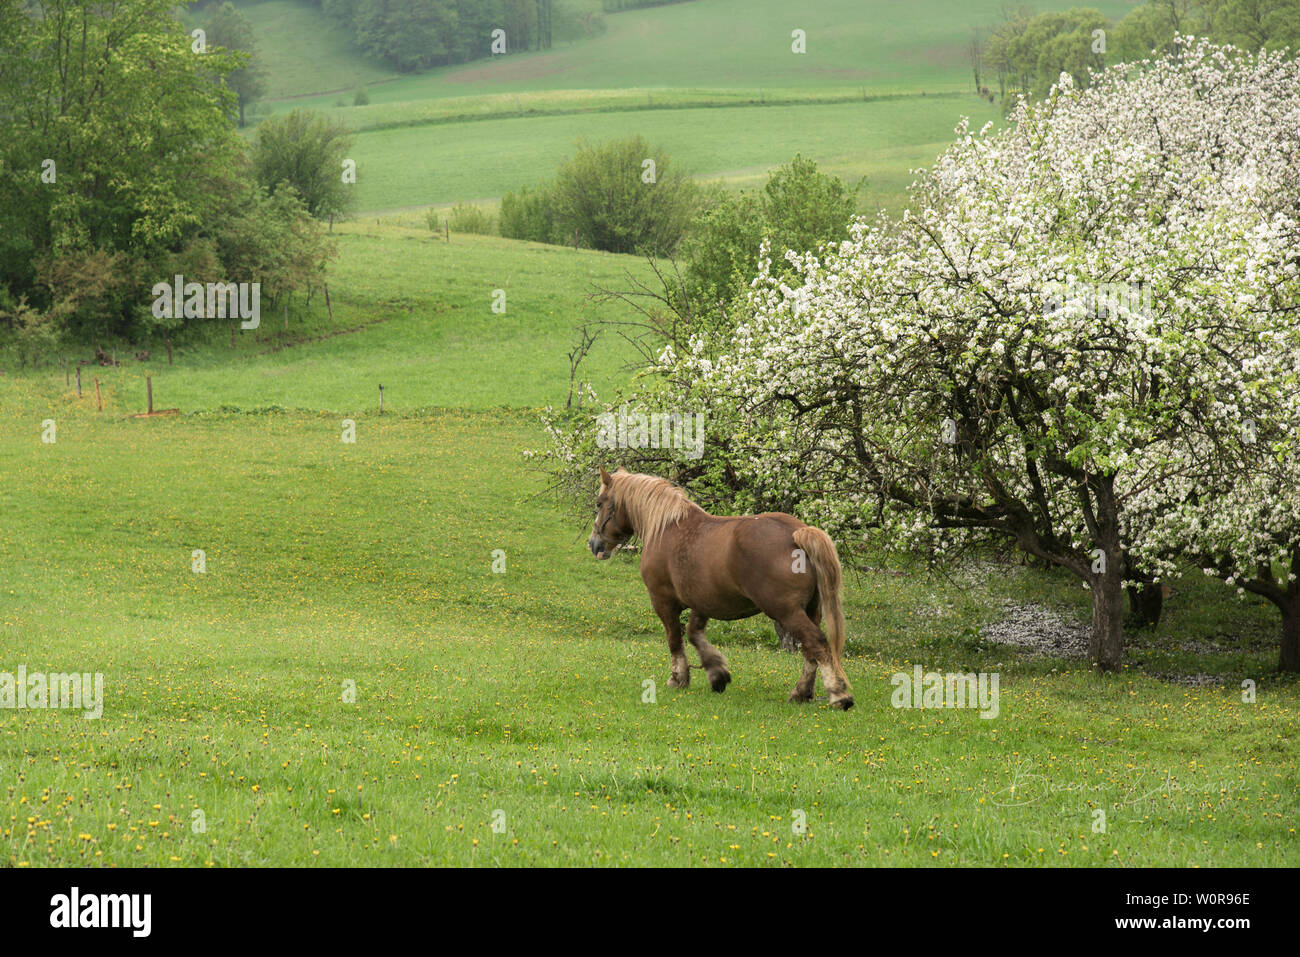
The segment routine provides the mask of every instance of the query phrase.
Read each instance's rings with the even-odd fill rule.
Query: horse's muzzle
[[[610,558],[611,552],[602,539],[593,534],[589,539],[588,545],[591,552],[597,559],[604,560]]]

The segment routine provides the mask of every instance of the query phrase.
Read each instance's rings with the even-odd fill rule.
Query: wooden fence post
[[[146,376],[147,390],[147,411],[151,416],[153,412],[152,389],[151,376]]]

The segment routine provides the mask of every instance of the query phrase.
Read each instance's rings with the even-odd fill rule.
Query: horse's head
[[[592,534],[587,544],[593,555],[602,560],[609,558],[616,547],[625,543],[632,537],[633,531],[624,508],[616,501],[613,492],[614,485],[612,476],[601,467],[601,485],[597,501],[597,510]]]

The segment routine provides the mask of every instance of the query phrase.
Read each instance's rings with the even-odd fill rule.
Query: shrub
[[[315,111],[295,110],[289,113],[268,117],[259,127],[253,153],[253,165],[258,182],[272,194],[286,182],[299,194],[311,215],[320,218],[344,212],[350,206],[354,193],[341,177],[341,165],[351,144],[349,132],[345,127],[331,122]]]
[[[501,202],[499,227],[502,237],[545,243],[563,243],[564,238],[556,224],[551,190],[547,185],[530,191],[527,187],[521,188],[518,194],[506,193]]]
[[[815,162],[796,155],[791,162],[775,171],[764,188],[763,206],[774,244],[785,250],[809,251],[824,243],[848,239],[848,225],[856,212],[857,194],[865,182],[865,178],[851,189],[837,177],[819,172]]]
[[[553,188],[554,220],[566,237],[576,231],[582,245],[611,252],[671,255],[699,206],[700,190],[690,178],[673,167],[667,154],[638,135],[596,146],[582,143],[576,155],[559,168]],[[653,179],[647,179],[652,168]]]
[[[761,199],[753,193],[723,195],[709,208],[696,217],[680,250],[680,255],[685,264],[682,270],[682,288],[674,291],[684,294],[690,306],[679,311],[701,314],[718,314],[731,299],[743,290],[755,273],[761,244],[770,231]],[[773,250],[774,255],[780,255],[782,250]]]
[[[857,197],[864,181],[851,188],[837,178],[818,171],[817,164],[797,154],[791,162],[774,170],[761,193],[725,194],[694,219],[679,253],[686,264],[683,270],[683,290],[694,314],[714,320],[721,319],[722,307],[746,288],[757,272],[761,241],[770,239],[773,270],[779,273],[785,269],[784,255],[787,250],[802,252],[814,250],[823,244],[848,239],[848,226],[856,211]]]
[[[458,203],[450,212],[448,216],[451,231],[463,233],[490,235],[497,232],[495,219],[484,209],[474,204]],[[437,229],[436,217],[431,212],[430,216],[431,228]]]

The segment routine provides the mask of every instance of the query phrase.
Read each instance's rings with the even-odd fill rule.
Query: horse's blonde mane
[[[612,475],[614,501],[624,508],[637,535],[648,545],[666,529],[694,511],[702,511],[698,505],[690,500],[685,491],[665,479],[653,475],[620,471]]]

